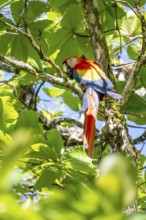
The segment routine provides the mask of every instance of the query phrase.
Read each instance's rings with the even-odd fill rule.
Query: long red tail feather
[[[98,111],[99,103],[99,98],[97,92],[91,89],[91,90],[88,91],[87,96],[87,100],[86,98],[88,108],[87,109],[85,112],[84,129],[83,137],[83,141],[84,149],[87,149],[87,152],[88,156],[92,157],[93,153],[94,145],[94,140],[96,128],[96,120]]]

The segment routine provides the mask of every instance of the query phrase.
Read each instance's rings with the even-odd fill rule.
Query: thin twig
[[[34,110],[37,110],[37,100],[39,92],[41,88],[44,84],[46,82],[43,81],[39,86],[36,91],[34,95]]]
[[[139,144],[145,141],[146,139],[146,130],[143,134],[138,137],[139,138],[134,139],[134,144]]]

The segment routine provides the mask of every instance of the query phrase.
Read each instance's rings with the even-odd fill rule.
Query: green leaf
[[[102,14],[102,19],[103,23],[104,31],[110,30],[115,28],[115,15],[114,10],[111,6],[109,9],[104,11]]]
[[[9,47],[11,44],[13,40],[13,37],[9,34],[6,33],[0,36],[0,51],[4,56],[6,54],[9,48]]]
[[[44,169],[41,175],[34,186],[35,191],[37,188],[37,190],[45,187],[49,187],[54,183],[57,176],[57,172],[47,169]]]
[[[130,4],[131,6],[131,7],[135,8],[135,2],[132,0],[127,0],[126,2]],[[140,4],[141,6],[145,4],[145,0],[140,0]],[[126,8],[127,6],[127,4],[125,4]],[[124,4],[124,2],[122,3]]]
[[[45,88],[42,90],[44,90],[46,94],[52,97],[58,97],[62,95],[64,95],[62,94],[66,91],[64,89],[56,88]]]
[[[146,219],[146,215],[144,214],[136,214],[136,215],[129,218],[128,220],[145,220]]]
[[[29,85],[35,82],[36,80],[36,76],[29,74],[26,72],[22,71],[20,72],[21,78],[20,77],[19,82],[20,84],[26,86],[24,85]]]
[[[145,112],[146,110],[146,101],[136,94],[134,93],[133,92],[130,96],[130,97],[127,104],[126,105],[126,110],[131,112],[140,113]]]
[[[45,2],[41,1],[29,1],[28,4],[27,18],[30,24],[31,21],[33,21],[47,11],[47,4]]]
[[[10,7],[11,9],[11,13],[16,24],[20,21],[22,21],[20,19],[22,15],[24,4],[24,2],[22,1],[16,0],[18,1],[13,1],[10,6],[12,7]]]
[[[88,157],[86,153],[83,149],[84,148],[79,147],[81,148],[76,148],[73,150],[68,154],[69,156],[70,157],[75,160],[78,160],[84,163],[89,164],[92,166],[92,159],[89,157]]]
[[[85,56],[87,59],[94,60],[95,59],[93,53],[91,46],[91,45],[88,38],[87,39],[82,37],[78,37],[77,35],[76,41],[77,39],[78,46],[79,46],[81,50],[81,54]]]
[[[1,129],[0,131],[0,145],[5,145],[3,144],[8,145],[12,142],[10,141],[12,141],[11,136],[6,133],[4,133]]]
[[[96,171],[97,172],[93,164],[92,163],[92,159],[88,157],[86,153],[83,149],[84,148],[75,148],[75,149],[71,151],[68,155],[69,157],[68,162],[71,164],[72,168],[72,169],[79,170],[86,173],[90,173],[92,175],[96,175]]]
[[[116,83],[118,90],[119,91],[117,92],[122,93],[123,90],[126,84],[126,82],[124,81],[119,81]]]
[[[48,51],[48,55],[49,55],[53,54],[56,50],[60,49],[60,48],[65,42],[71,34],[70,33],[69,31],[63,28],[59,29],[55,32],[55,33],[51,31],[47,33],[49,34],[46,36],[46,40],[47,40],[49,50]]]
[[[145,85],[144,84],[142,80],[142,77],[139,75],[138,75],[136,80],[135,87],[134,85],[135,90],[139,89],[143,86],[141,85]]]
[[[131,44],[128,46],[127,53],[131,59],[132,59],[136,60],[139,55],[138,48],[135,44]]]
[[[140,74],[141,81],[143,86],[146,88],[146,66],[144,66],[141,71]]]
[[[13,1],[14,0],[9,1],[11,0],[1,0],[0,3],[1,8],[7,6],[9,4],[11,4],[9,3]]]
[[[25,156],[27,157],[30,157],[31,158],[44,160],[53,159],[51,160],[56,161],[57,159],[57,155],[56,157],[54,150],[53,152],[53,148],[49,147],[47,141],[44,143],[43,144],[44,140],[43,139],[41,143],[41,139],[39,138],[38,137],[38,142],[36,143],[34,143],[31,145],[32,152],[28,153],[29,154]],[[34,141],[34,139],[36,139],[35,135],[33,138],[33,143]]]
[[[48,142],[49,145],[52,149],[53,147],[54,152],[56,152],[57,156],[57,157],[61,157],[61,155],[64,151],[64,144],[61,136],[59,132],[59,131],[56,130],[56,129],[52,129],[48,131],[46,135]]]
[[[100,164],[99,168],[100,172],[99,180],[97,180],[97,182],[106,195],[111,198],[112,203],[113,202],[114,206],[121,210],[122,207],[126,207],[134,202],[136,194],[136,186],[137,172],[135,168],[130,161],[126,158],[119,154],[113,154],[105,157]]]
[[[25,110],[21,112],[18,118],[15,128],[17,129],[24,128],[33,130],[34,133],[39,133],[37,134],[41,133],[42,135],[42,128],[39,123],[38,118],[39,116],[37,115],[39,114],[31,110]]]
[[[77,27],[78,23],[80,23],[82,21],[83,17],[83,13],[82,8],[78,5],[70,5],[65,12],[65,13],[61,22],[61,26],[64,28],[69,30],[73,32]]]
[[[4,147],[5,155],[2,165],[2,168],[0,172],[1,180],[0,185],[0,189],[6,189],[10,187],[13,183],[12,173],[11,172],[14,167],[18,161],[18,160],[26,150],[29,146],[31,136],[31,132],[27,130],[23,129],[20,129],[13,135],[12,140],[14,140],[10,142],[10,144]]]
[[[3,96],[5,97],[1,97],[0,100],[0,118],[1,128],[4,132],[5,130],[5,129],[9,128],[9,126],[13,124],[13,122],[14,124],[18,116],[18,114],[15,109],[12,102],[11,97],[7,96]]]
[[[39,31],[38,30],[42,31],[40,32],[44,31],[45,28],[49,28],[48,27],[52,22],[47,19],[43,19],[41,20],[35,21],[29,24],[29,26],[30,30],[34,32],[35,30],[39,36]]]
[[[62,0],[60,1],[56,0],[49,0],[49,2],[48,2],[51,8],[55,9],[56,11],[60,10],[63,14],[64,12],[68,6],[75,3],[76,2],[78,1],[76,0]]]
[[[145,124],[146,120],[146,112],[141,113],[140,116],[138,112],[137,114],[139,115],[135,116],[137,115],[127,114],[128,118],[128,120],[132,121],[137,124],[140,125],[145,125],[146,123]]]
[[[139,19],[133,11],[127,11],[126,17],[125,15],[121,20],[119,24],[120,28],[120,31],[124,34],[122,35],[134,36],[141,33],[141,28],[140,21]]]
[[[27,61],[28,55],[28,41],[25,37],[20,35],[16,35],[13,39],[13,41],[11,47],[11,56],[15,57],[16,59],[21,60],[25,62]]]
[[[72,92],[66,90],[63,95],[64,96],[62,96],[65,103],[66,104],[72,109],[75,111],[79,111],[79,110],[81,106],[81,104],[80,99],[76,96],[74,96]]]
[[[44,88],[44,90],[49,96],[53,97],[57,97],[61,96],[63,99],[65,103],[66,104],[72,109],[75,111],[78,111],[81,106],[81,104],[80,100],[77,96],[73,95],[73,93],[69,90],[62,89],[58,88]]]
[[[72,37],[74,36],[70,36],[64,43],[61,47],[56,59],[56,63],[60,66],[61,66],[63,61],[69,57],[74,56],[79,56],[79,57],[83,55],[84,53],[80,47],[80,45],[78,43],[76,36]]]

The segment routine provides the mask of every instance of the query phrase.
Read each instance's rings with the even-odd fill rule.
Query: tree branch
[[[136,4],[138,18],[140,19],[142,31],[142,48],[140,54],[137,59],[130,75],[127,82],[122,95],[123,95],[124,99],[123,100],[123,104],[127,102],[131,92],[133,88],[139,73],[143,65],[145,64],[146,60],[146,53],[145,55],[146,47],[146,20],[143,12],[140,6],[140,2],[139,0],[135,0],[135,6]]]
[[[146,129],[143,134],[137,138],[135,139],[134,140],[134,144],[139,144],[146,140]]]
[[[42,72],[38,70],[34,67],[33,67],[29,64],[25,63],[22,61],[17,60],[13,58],[8,57],[1,54],[0,55],[0,61],[1,61],[17,69],[26,71],[27,72],[35,76],[39,79],[43,80],[44,81],[48,81],[48,82],[67,87],[73,91],[75,93],[81,98],[83,97],[83,93],[80,87],[76,84],[75,84],[67,79],[65,79],[48,74],[44,72]]]
[[[89,0],[91,1],[86,0],[82,0],[83,8],[85,13],[85,17],[88,25],[90,35],[91,45],[94,53],[95,59],[95,60],[100,62],[101,65],[103,70],[110,76],[113,82],[114,82],[112,71],[111,67],[110,60],[107,43],[106,42],[103,29],[102,30],[102,25],[101,21],[100,14],[96,0]]]
[[[45,56],[43,52],[39,46],[38,46],[33,37],[29,29],[30,28],[27,28],[27,32],[23,31],[22,29],[18,28],[13,25],[8,23],[9,22],[5,22],[0,20],[0,22],[1,22],[6,25],[17,31],[22,35],[28,38],[30,42],[33,47],[37,52],[42,60],[47,62],[51,64],[51,66],[55,69],[57,73],[60,77],[64,78],[64,75],[60,69],[59,66],[56,65],[49,57]]]

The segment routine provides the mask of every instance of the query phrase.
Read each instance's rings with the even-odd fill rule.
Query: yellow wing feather
[[[78,74],[82,79],[89,80],[93,81],[101,79],[108,79],[107,77],[101,68],[94,64],[93,63],[90,69],[89,68],[87,69],[77,69],[77,72]]]

